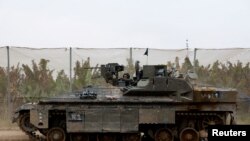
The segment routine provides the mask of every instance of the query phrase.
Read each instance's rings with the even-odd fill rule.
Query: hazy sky
[[[186,44],[186,39],[188,39],[190,48],[228,48],[237,47],[250,48],[250,0],[0,0],[0,46],[14,46],[37,47],[59,47],[116,48],[124,47],[155,48],[174,49],[185,48]]]

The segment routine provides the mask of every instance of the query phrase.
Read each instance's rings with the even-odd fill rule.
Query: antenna
[[[188,53],[189,49],[189,42],[188,41],[190,40],[186,39],[186,46],[187,52],[186,57],[190,56],[189,55],[189,51]]]

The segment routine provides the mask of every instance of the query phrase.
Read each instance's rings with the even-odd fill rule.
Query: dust
[[[7,130],[0,130],[0,141],[29,141],[29,137],[24,133],[20,130],[16,130],[11,129]]]

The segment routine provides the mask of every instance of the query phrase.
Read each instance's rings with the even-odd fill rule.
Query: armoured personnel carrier
[[[124,66],[114,63],[110,63],[101,66],[101,74],[110,85],[109,87],[93,86],[86,87],[81,91],[74,92],[58,97],[42,99],[37,103],[28,103],[23,105],[16,110],[13,117],[13,122],[17,122],[21,129],[30,136],[31,140],[64,141],[158,141],[197,141],[207,139],[207,127],[210,125],[222,125],[233,124],[236,116],[236,101],[237,91],[233,89],[223,89],[205,86],[199,86],[193,82],[194,74],[190,73],[186,75],[176,75],[172,72],[169,72],[166,66],[162,65],[144,65],[142,70],[136,69],[136,76],[132,78],[126,72],[121,79],[118,74],[124,70]]]

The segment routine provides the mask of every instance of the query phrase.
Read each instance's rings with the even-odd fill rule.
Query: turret
[[[142,70],[136,69],[136,75],[134,79],[130,79],[130,77],[126,78],[118,78],[118,74],[119,72],[124,70],[124,66],[120,65],[117,63],[109,63],[109,64],[101,66],[101,73],[102,75],[105,79],[107,83],[110,83],[115,86],[121,87],[121,91],[122,90],[124,95],[131,96],[157,96],[179,96],[177,97],[185,96],[190,97],[191,94],[192,96],[192,85],[182,77],[178,77],[174,75],[172,71],[167,71],[167,66],[165,65],[144,65]],[[131,76],[128,74],[126,74],[126,76]]]
[[[143,69],[140,73],[142,73],[140,78],[136,86],[124,88],[124,95],[141,95],[148,96],[146,95],[163,96],[187,96],[192,94],[192,87],[190,83],[183,78],[174,77],[171,73],[173,72],[167,72],[167,67],[164,65],[145,65],[144,64]]]

